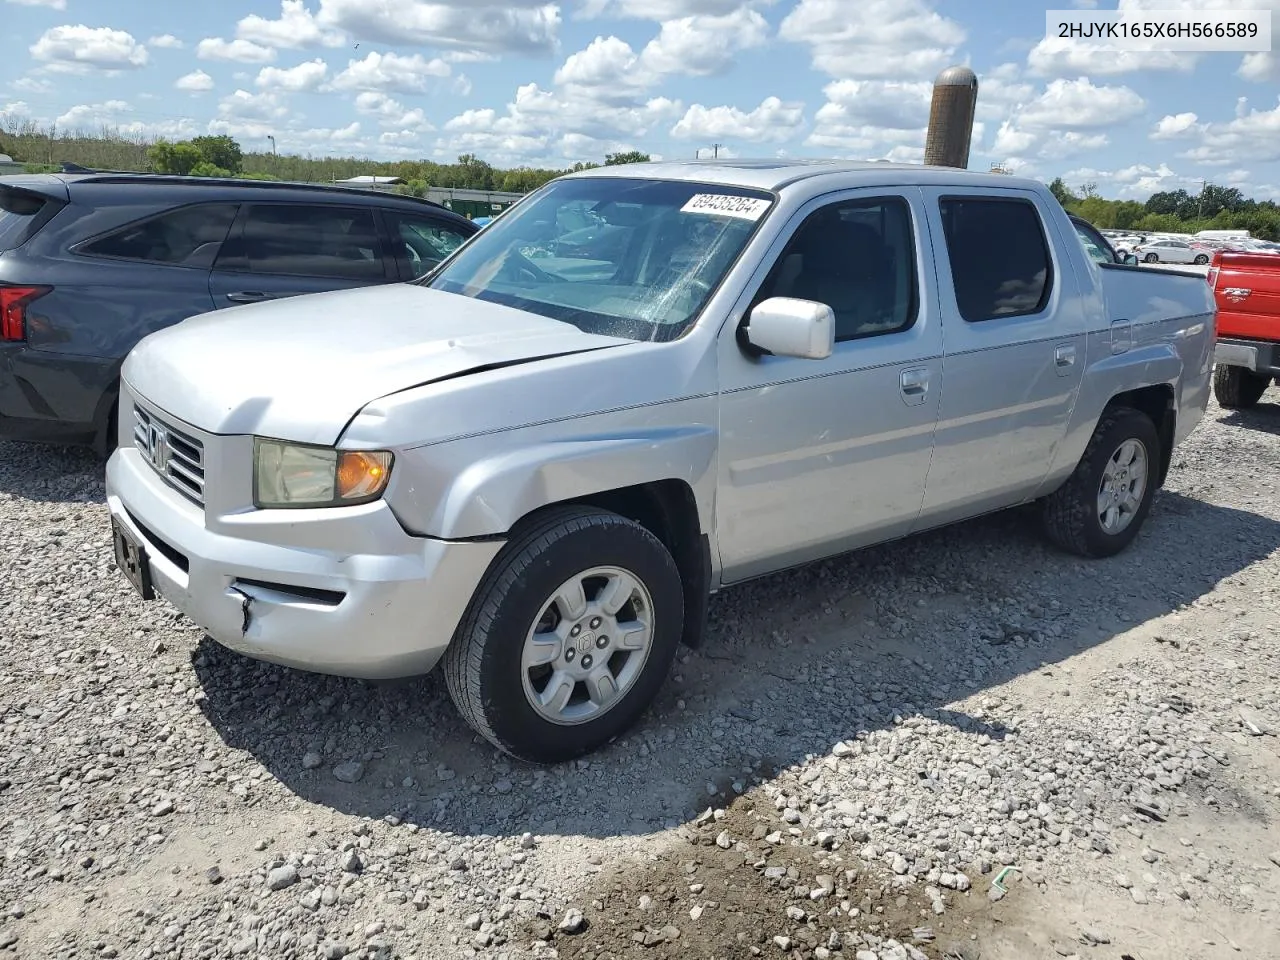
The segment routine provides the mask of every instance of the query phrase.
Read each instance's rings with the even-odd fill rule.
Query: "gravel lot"
[[[140,604],[112,566],[100,467],[89,455],[0,443],[0,957],[72,958],[834,957],[863,960],[1083,957],[1139,960],[1269,956],[1280,936],[1279,636],[1275,631],[1280,563],[1280,394],[1252,413],[1228,414],[1216,407],[1184,448],[1135,548],[1110,562],[1080,562],[1043,546],[1027,513],[1011,512],[730,590],[715,599],[708,646],[682,657],[664,697],[633,735],[586,761],[551,769],[512,764],[473,737],[454,714],[439,677],[382,685],[309,675],[254,663],[216,647],[163,603]]]

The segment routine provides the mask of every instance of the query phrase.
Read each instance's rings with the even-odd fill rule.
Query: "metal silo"
[[[970,68],[962,66],[952,66],[940,73],[935,81],[924,155],[924,164],[967,168],[978,88],[977,77]]]

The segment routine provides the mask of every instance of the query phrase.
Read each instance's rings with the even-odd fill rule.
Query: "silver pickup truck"
[[[1204,277],[1094,262],[1056,199],[1037,181],[917,165],[725,161],[633,165],[562,177],[527,197],[418,282],[250,305],[195,318],[144,339],[124,364],[119,443],[106,477],[117,563],[144,597],[163,596],[219,642],[250,657],[335,674],[381,679],[425,672],[442,660],[450,693],[470,725],[513,756],[547,762],[575,757],[615,737],[635,721],[658,691],[681,643],[701,642],[710,593],[777,570],[1023,503],[1039,502],[1047,537],[1064,549],[1095,558],[1118,553],[1137,535],[1178,444],[1205,413],[1216,309]]]

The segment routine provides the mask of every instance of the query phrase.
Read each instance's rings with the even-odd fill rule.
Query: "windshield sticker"
[[[729,195],[707,194],[696,194],[681,208],[681,212],[709,215],[725,216],[754,221],[758,220],[769,207],[771,201],[764,199]]]

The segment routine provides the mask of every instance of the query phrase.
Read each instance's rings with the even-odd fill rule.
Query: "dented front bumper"
[[[251,657],[316,672],[375,679],[416,675],[430,670],[446,649],[476,587],[502,543],[498,542],[455,542],[408,535],[383,502],[356,507],[293,511],[279,522],[257,522],[273,511],[221,519],[218,529],[206,521],[205,509],[187,500],[160,477],[131,445],[115,451],[107,467],[107,503],[112,516],[143,548],[153,589],[221,644]]]

